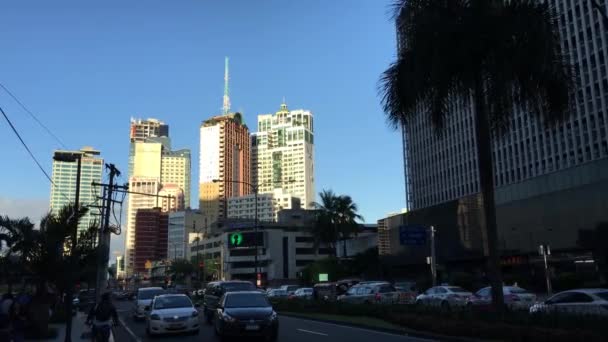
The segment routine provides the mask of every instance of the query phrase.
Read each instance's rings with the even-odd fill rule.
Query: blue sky
[[[390,18],[390,0],[228,1],[191,0],[171,1],[51,1],[7,0],[2,3],[0,13],[1,30],[0,81],[11,90],[71,149],[89,145],[101,150],[105,159],[127,173],[129,118],[134,117],[155,117],[169,123],[173,148],[191,148],[193,155],[193,198],[197,199],[198,165],[198,130],[201,121],[220,112],[222,101],[224,56],[230,56],[232,108],[243,112],[249,127],[256,127],[257,114],[275,112],[284,96],[290,109],[302,108],[312,110],[315,116],[316,190],[329,189],[352,196],[368,223],[405,206],[400,135],[386,125],[377,92],[378,78],[395,56],[394,28]],[[21,146],[5,122],[0,120],[0,145],[4,162],[0,170],[0,213],[29,214],[37,220],[48,203],[50,185]],[[50,174],[52,151],[60,146],[0,89],[0,104]]]

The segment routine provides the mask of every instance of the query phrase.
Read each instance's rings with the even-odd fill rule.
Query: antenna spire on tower
[[[230,108],[229,87],[229,58],[225,56],[225,69],[224,82],[225,82],[224,86],[223,105],[222,110],[223,108],[223,114],[225,115],[229,113],[230,112]]]

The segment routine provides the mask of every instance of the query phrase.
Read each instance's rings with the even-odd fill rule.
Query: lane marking
[[[129,328],[121,317],[118,318],[119,322],[122,326],[136,342],[141,342],[142,340]]]
[[[440,341],[429,338],[424,338],[420,337],[412,336],[404,332],[403,334],[392,333],[363,328],[344,325],[331,323],[322,321],[309,319],[296,317],[284,316],[280,315],[284,318],[296,320],[303,320],[336,327],[354,330],[363,331],[370,333],[389,336],[398,337],[406,337],[415,341],[423,341],[427,342],[434,341]]]
[[[302,329],[295,329],[301,332],[312,334],[324,336],[328,336],[328,334],[318,332]]]

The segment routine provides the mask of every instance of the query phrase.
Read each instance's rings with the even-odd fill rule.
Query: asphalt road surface
[[[279,316],[279,333],[278,342],[342,342],[395,342],[432,341],[430,340],[395,334],[381,332],[365,329],[289,317]],[[198,335],[175,335],[155,337],[151,339],[146,336],[145,329],[145,322],[139,321],[134,321],[131,315],[133,302],[125,301],[115,302],[120,319],[125,327],[116,337],[117,341],[127,341],[127,337],[130,341],[177,341],[181,342],[200,341],[220,341],[215,335],[212,327],[204,322],[202,312],[200,316],[201,329]],[[232,339],[236,341],[250,341],[249,337],[240,339]]]

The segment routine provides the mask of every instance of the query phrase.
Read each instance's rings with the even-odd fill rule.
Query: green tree
[[[185,259],[176,259],[171,262],[170,268],[170,274],[174,275],[177,280],[183,280],[188,277],[194,272],[195,268],[193,263]]]
[[[498,138],[508,130],[514,111],[519,109],[529,111],[547,124],[558,122],[568,114],[573,87],[572,69],[561,50],[554,9],[545,2],[526,0],[499,1],[495,0],[399,0],[396,6],[398,49],[397,59],[384,73],[381,79],[382,105],[390,123],[396,128],[406,124],[418,111],[428,115],[433,126],[440,133],[447,116],[452,115],[450,104],[457,100],[474,107],[474,130],[476,141],[480,188],[483,199],[488,256],[488,269],[491,280],[494,307],[501,311],[503,305],[502,286],[498,255],[492,157],[492,135]]]
[[[336,195],[332,190],[324,190],[318,194],[321,199],[321,203],[313,203],[316,210],[316,217],[311,231],[314,238],[316,247],[321,243],[328,244],[334,251],[334,255],[337,256],[337,241],[340,240],[344,241],[343,248],[344,256],[346,256],[346,245],[345,241],[358,232],[360,227],[356,220],[361,220],[364,218],[357,213],[358,208],[350,196],[344,195]]]

